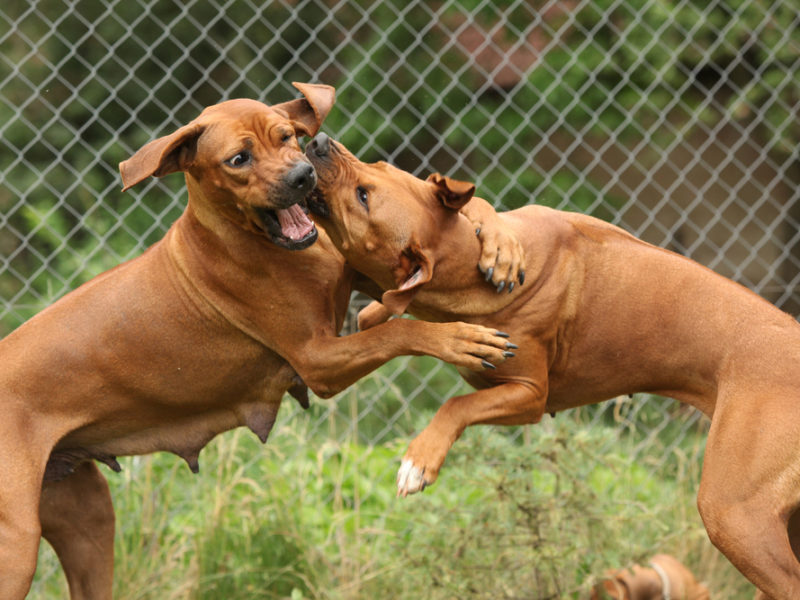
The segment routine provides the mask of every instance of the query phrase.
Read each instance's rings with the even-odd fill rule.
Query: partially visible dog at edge
[[[315,135],[334,102],[334,89],[326,85],[295,84],[305,97],[271,106],[252,100],[230,100],[208,108],[187,125],[144,146],[120,166],[125,189],[151,177],[184,171],[189,205],[163,238],[139,257],[98,276],[33,317],[0,342],[0,599],[19,600],[26,596],[34,574],[41,535],[50,542],[62,563],[73,600],[106,600],[112,597],[114,514],[107,484],[94,460],[119,470],[117,456],[169,451],[182,457],[197,472],[199,450],[218,433],[245,425],[265,442],[287,389],[307,407],[307,387],[328,398],[393,357],[404,354],[427,354],[479,372],[508,358],[508,340],[490,328],[464,323],[435,324],[404,320],[346,337],[337,337],[358,276],[304,212],[304,201],[316,183],[315,171],[300,148],[298,137]],[[489,254],[476,253],[475,262],[497,258],[494,246]]]
[[[690,570],[673,556],[664,554],[657,554],[651,558],[647,565],[634,565],[629,568],[609,570],[594,588],[589,600],[710,600],[710,595],[706,586],[698,582]]]
[[[507,425],[537,423],[543,415],[642,391],[671,397],[696,407],[711,419],[697,504],[710,539],[740,571],[763,592],[762,597],[783,600],[800,599],[800,435],[800,323],[749,290],[678,254],[647,244],[619,228],[595,218],[533,205],[499,215],[524,245],[525,283],[513,294],[495,293],[482,284],[481,274],[462,257],[477,250],[473,225],[458,212],[473,201],[474,185],[434,173],[424,181],[385,163],[366,164],[321,133],[305,149],[319,175],[313,204],[326,231],[349,263],[383,289],[382,302],[367,306],[358,317],[362,330],[404,311],[433,322],[460,319],[509,332],[519,346],[515,358],[490,371],[463,373],[478,391],[448,400],[409,446],[398,473],[398,492],[405,496],[435,482],[449,449],[467,426],[480,423]]]

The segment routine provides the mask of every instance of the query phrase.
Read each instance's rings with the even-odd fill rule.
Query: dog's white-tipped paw
[[[424,478],[424,470],[415,466],[412,461],[407,459],[402,461],[401,465],[398,471],[397,480],[397,495],[404,497],[410,494],[422,491],[426,487],[427,483]]]

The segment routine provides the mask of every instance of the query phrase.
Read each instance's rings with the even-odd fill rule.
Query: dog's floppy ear
[[[197,123],[191,123],[180,128],[173,133],[150,142],[137,151],[131,158],[120,163],[119,167],[124,187],[124,191],[150,176],[161,177],[170,173],[184,170],[191,161],[195,153],[197,140],[205,128]]]
[[[408,276],[397,289],[386,291],[382,296],[381,303],[394,314],[402,315],[417,293],[423,285],[431,280],[433,273],[433,263],[426,252],[422,249],[415,239],[411,243],[401,256],[401,264]]]
[[[460,210],[473,196],[475,192],[475,185],[471,183],[456,180],[440,174],[441,173],[433,173],[425,180],[435,185],[435,193],[444,206],[456,211]]]
[[[297,99],[272,106],[273,109],[286,115],[293,123],[298,135],[314,136],[319,130],[324,120],[330,111],[335,101],[335,88],[322,84],[313,84],[293,82],[293,86],[303,93],[305,98]]]

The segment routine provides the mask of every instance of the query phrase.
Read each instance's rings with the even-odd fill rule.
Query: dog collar
[[[661,580],[662,586],[662,594],[663,600],[672,600],[671,595],[671,586],[670,581],[666,572],[655,562],[651,562],[650,565],[659,576]]]

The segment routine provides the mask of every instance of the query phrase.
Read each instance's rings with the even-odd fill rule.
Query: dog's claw
[[[497,287],[497,293],[499,293],[503,290],[505,286],[505,282],[503,281],[504,282],[500,282]]]
[[[491,280],[493,275],[494,269],[495,268],[491,267],[486,271],[485,281],[486,280],[487,282]]]
[[[519,284],[522,285],[524,284],[525,278],[525,272],[521,270],[520,269],[518,276]]]
[[[499,337],[508,338],[510,337],[509,334],[498,330],[499,331],[495,331],[495,335]]]
[[[505,345],[506,349],[511,349],[511,350],[520,348],[515,344],[507,341]]]
[[[481,362],[482,366],[486,369],[496,369],[496,367],[491,363],[485,360],[481,360]]]
[[[511,293],[513,290],[515,286],[515,284],[513,281],[509,283],[508,289],[508,293]]]
[[[515,353],[508,351],[504,351],[502,355],[506,358],[514,357],[516,356]]]

